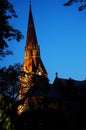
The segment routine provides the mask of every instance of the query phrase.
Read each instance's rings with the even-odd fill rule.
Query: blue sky
[[[86,10],[82,11],[83,12],[78,12],[78,7],[75,3],[73,6],[69,7],[64,7],[63,4],[68,0],[32,0],[32,11],[35,25],[36,33],[41,52],[41,57],[47,71],[49,80],[52,83],[55,77],[55,73],[58,72],[58,77],[61,78],[70,78],[70,77],[76,80],[84,80],[86,77]],[[0,61],[1,66],[7,66],[11,64],[18,63],[23,63],[24,59],[24,49],[26,42],[27,26],[29,11],[29,0],[8,0],[14,5],[14,9],[15,9],[19,19],[15,19],[11,20],[11,24],[22,32],[24,36],[24,39],[18,43],[16,41],[12,41],[9,48],[13,51],[14,55],[8,56],[2,61]]]

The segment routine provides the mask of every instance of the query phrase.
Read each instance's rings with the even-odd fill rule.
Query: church
[[[49,83],[48,74],[48,73],[42,61],[40,54],[41,52],[38,42],[35,28],[34,21],[32,13],[32,8],[30,3],[29,16],[27,32],[27,36],[25,49],[24,54],[24,62],[22,66],[20,77],[20,83],[19,98],[20,104],[18,107],[17,111],[18,115],[24,115],[25,113],[32,112],[43,112],[41,117],[38,115],[41,115],[37,113],[37,115],[34,114],[34,122],[38,121],[37,120],[36,116],[39,116],[40,119],[39,121],[38,119],[40,129],[43,129],[44,125],[42,124],[46,124],[46,129],[51,129],[51,130],[56,127],[59,128],[61,127],[63,130],[63,126],[61,126],[61,123],[65,125],[66,128],[66,129],[75,130],[79,130],[79,126],[80,127],[78,124],[80,120],[78,114],[80,115],[81,103],[82,102],[77,102],[77,100],[82,99],[86,99],[86,80],[82,81],[76,81],[70,78],[68,79],[63,79],[58,77],[58,73],[56,73],[56,76],[52,84]],[[46,119],[43,117],[43,113],[46,113]],[[65,124],[63,120],[65,117]],[[72,101],[76,100],[76,103]],[[34,127],[38,123],[35,123]],[[75,109],[74,110],[74,111],[71,110]],[[25,127],[30,127],[28,126],[27,126]],[[30,129],[35,129],[33,128],[32,128]],[[58,121],[59,123],[56,122]]]

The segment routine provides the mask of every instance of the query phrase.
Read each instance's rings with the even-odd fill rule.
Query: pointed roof
[[[56,85],[58,84],[58,73],[56,71],[56,76],[54,81],[53,84]]]
[[[32,13],[31,2],[30,5],[29,13],[28,26],[27,32],[26,45],[25,50],[24,65],[22,66],[26,66],[22,68],[26,68],[27,71],[31,73],[32,72],[33,73],[40,74],[41,72],[42,75],[46,75],[47,77],[47,72],[42,62],[40,55],[40,50],[37,39],[36,34],[34,23],[34,21]]]
[[[59,79],[61,78],[58,78],[58,73],[56,71],[56,76],[54,81],[53,84],[55,86],[59,86],[63,88],[65,87],[64,83]]]
[[[29,15],[28,26],[27,35],[27,39],[26,44],[29,44],[33,42],[35,44],[37,44],[37,39],[35,29],[33,17],[32,13],[31,4],[30,2],[30,8]]]

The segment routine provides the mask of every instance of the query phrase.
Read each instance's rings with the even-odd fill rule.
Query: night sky
[[[41,57],[48,74],[48,77],[51,83],[52,83],[55,77],[55,73],[58,72],[58,77],[61,78],[70,78],[77,80],[85,80],[86,76],[86,10],[85,10],[81,12],[78,11],[78,5],[74,4],[74,5],[70,7],[66,7],[62,5],[68,0],[32,0],[31,5],[32,5],[32,9],[33,17],[35,25],[36,33],[38,41],[39,47],[40,45]],[[15,9],[18,16],[18,18],[10,21],[11,25],[18,29],[23,33],[24,37],[24,39],[18,43],[16,41],[12,41],[9,43],[10,47],[8,48],[13,51],[14,55],[12,55],[8,56],[1,61],[0,61],[1,66],[5,66],[14,65],[14,63],[22,63],[23,65],[24,57],[24,49],[26,42],[27,26],[29,11],[29,0],[8,0],[14,5],[14,9]]]

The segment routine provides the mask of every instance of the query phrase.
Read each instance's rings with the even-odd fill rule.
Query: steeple
[[[30,2],[30,6],[29,17],[28,24],[27,35],[27,39],[26,43],[27,47],[30,43],[34,42],[32,43],[37,44],[37,39],[35,29],[33,18],[32,13],[31,4]]]
[[[32,12],[31,3],[30,5],[29,17],[28,24],[27,35],[26,44],[25,51],[24,62],[22,70],[28,72],[26,73],[30,73],[33,74],[31,73],[38,74],[39,74],[47,76],[47,73],[45,68],[42,62],[40,55],[40,48],[39,48],[36,34],[34,22]]]

